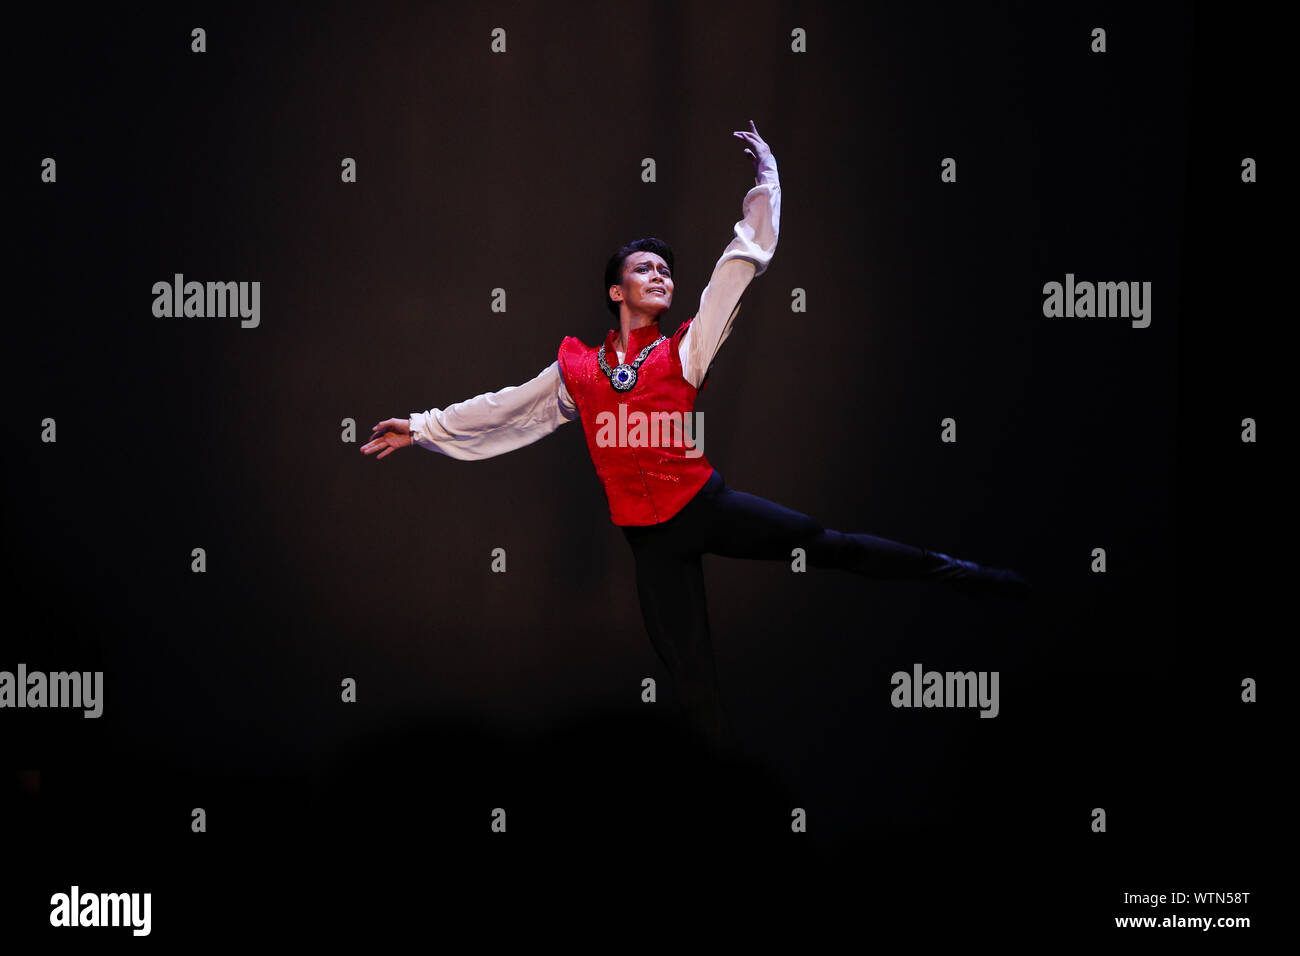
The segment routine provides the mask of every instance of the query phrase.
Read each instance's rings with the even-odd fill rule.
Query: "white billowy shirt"
[[[457,459],[470,460],[496,456],[533,443],[580,415],[562,379],[558,359],[527,383],[481,394],[444,408],[412,413],[409,430],[416,445]],[[680,344],[684,378],[698,389],[723,342],[729,337],[743,293],[750,282],[766,270],[774,253],[778,237],[781,193],[775,162],[769,155],[761,166],[757,184],[747,192],[742,205],[742,219],[734,225],[734,237],[726,247],[702,293],[697,313]],[[624,362],[624,352],[617,352],[618,363]]]

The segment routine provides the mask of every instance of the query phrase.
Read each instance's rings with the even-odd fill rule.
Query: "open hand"
[[[379,452],[378,459],[382,459],[396,450],[410,446],[414,443],[409,430],[409,419],[392,418],[376,424],[373,428],[369,442],[361,447],[361,452],[368,455]]]
[[[752,118],[750,124],[750,131],[737,131],[732,134],[750,145],[743,151],[750,156],[754,165],[756,185],[760,183],[765,172],[775,172],[775,162],[772,156],[771,149],[759,134]]]

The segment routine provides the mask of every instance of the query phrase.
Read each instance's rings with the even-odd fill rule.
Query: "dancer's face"
[[[648,314],[653,318],[670,308],[673,291],[673,282],[667,262],[657,254],[649,252],[632,252],[625,260],[623,266],[623,284],[611,287],[611,297],[616,301],[626,301],[631,311]]]

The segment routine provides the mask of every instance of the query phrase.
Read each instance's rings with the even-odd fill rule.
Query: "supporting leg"
[[[717,754],[734,749],[736,740],[728,719],[723,711],[710,635],[701,555],[697,552],[683,552],[664,547],[654,530],[635,529],[628,536],[635,555],[638,593],[644,621],[653,647],[671,676],[678,699],[689,721]]]

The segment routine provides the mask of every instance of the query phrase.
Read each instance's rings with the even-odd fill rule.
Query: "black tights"
[[[704,486],[675,517],[656,525],[622,528],[635,556],[639,601],[652,645],[671,676],[680,702],[690,720],[714,746],[730,747],[735,741],[721,704],[710,637],[701,557],[705,553],[748,559],[794,561],[793,548],[804,548],[808,567],[840,569],[876,579],[917,577],[929,566],[924,550],[879,537],[824,529],[815,519],[767,500],[729,488],[716,469]]]

